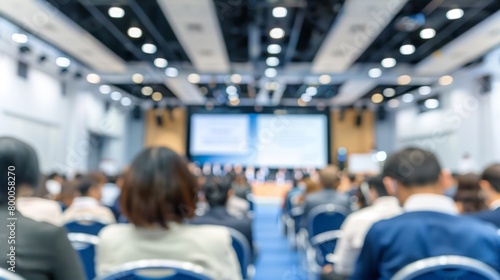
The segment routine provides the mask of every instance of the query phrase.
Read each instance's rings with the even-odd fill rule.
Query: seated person
[[[0,173],[0,219],[6,223],[0,231],[0,267],[8,269],[14,266],[15,273],[29,280],[84,280],[84,274],[79,259],[67,238],[67,234],[64,228],[55,226],[48,223],[35,221],[12,209],[13,205],[8,203],[14,199],[15,194],[25,193],[29,190],[33,191],[38,182],[40,173],[37,155],[32,147],[25,143],[11,137],[0,137],[0,169],[4,171]],[[15,247],[15,261],[11,263],[11,247]],[[11,231],[15,231],[15,239],[9,238]],[[10,229],[5,226],[9,223],[15,223]],[[14,217],[18,220],[12,221],[7,220]],[[15,179],[15,189],[12,188],[13,183]],[[15,245],[10,241],[15,240]],[[13,211],[13,216],[10,211]]]
[[[482,174],[480,184],[482,190],[486,197],[489,209],[472,215],[474,217],[490,223],[500,228],[500,164],[493,164],[486,168]]]
[[[205,214],[192,220],[192,224],[208,224],[225,226],[237,230],[245,236],[252,250],[252,256],[253,254],[252,220],[245,216],[239,216],[239,217],[231,215],[226,209],[226,205],[231,196],[235,195],[233,189],[231,189],[231,183],[229,178],[225,177],[212,177],[203,185],[205,196],[210,208]]]
[[[97,173],[91,173],[88,175],[84,176],[80,179],[75,181],[77,191],[77,195],[73,200],[72,204],[67,208],[63,214],[64,222],[66,223],[76,219],[84,218],[85,219],[97,220],[103,223],[107,224],[116,222],[115,218],[112,212],[109,208],[102,205],[100,201],[102,192],[103,181],[105,181],[104,175]]]
[[[306,196],[304,203],[304,213],[301,222],[302,227],[306,227],[307,223],[307,216],[310,211],[315,207],[320,205],[329,204],[334,204],[345,208],[350,211],[351,205],[349,197],[336,191],[336,190],[340,183],[340,179],[338,175],[339,171],[337,167],[331,165],[319,171],[319,179],[321,190]]]
[[[343,233],[336,246],[333,257],[333,272],[330,272],[331,277],[325,277],[322,279],[346,279],[353,273],[356,260],[363,245],[366,233],[374,223],[380,220],[393,217],[402,213],[402,211],[397,198],[390,195],[383,183],[381,175],[368,179],[369,194],[372,205],[349,215],[342,225],[341,229]]]
[[[493,226],[471,218],[460,216],[453,200],[444,195],[443,180],[440,164],[432,153],[418,148],[407,148],[390,156],[383,167],[384,185],[396,193],[400,202],[403,206],[405,213],[390,219],[380,221],[374,224],[367,234],[351,279],[358,280],[389,279],[406,265],[425,258],[444,255],[458,255],[472,258],[485,263],[500,272],[500,237]]]
[[[128,262],[151,259],[168,259],[189,262],[202,266],[213,279],[224,280],[241,280],[241,273],[239,263],[232,245],[232,241],[228,230],[222,226],[204,225],[192,225],[184,223],[184,219],[189,219],[193,217],[198,196],[199,187],[196,179],[188,169],[186,161],[172,150],[164,147],[147,148],[139,154],[134,160],[124,176],[124,182],[122,187],[121,198],[122,211],[131,224],[115,224],[105,227],[99,234],[100,242],[96,250],[96,270],[98,275],[103,275],[116,266],[124,264]]]
[[[488,209],[487,208],[485,200],[481,191],[480,182],[480,177],[472,172],[467,174],[461,175],[458,178],[458,185],[457,190],[453,198],[454,198],[458,209],[461,214],[469,214],[481,211]]]

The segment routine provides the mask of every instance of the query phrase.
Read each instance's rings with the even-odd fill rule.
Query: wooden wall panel
[[[172,149],[182,155],[186,155],[187,131],[187,113],[185,108],[174,108],[172,114],[172,119],[166,110],[162,110],[163,114],[163,125],[159,126],[157,123],[157,110],[149,110],[146,114],[145,122],[146,128],[145,147],[158,146],[164,146]]]
[[[337,156],[337,151],[339,147],[346,147],[348,154],[359,153],[369,153],[375,146],[375,124],[374,113],[371,111],[364,111],[362,118],[362,122],[360,126],[356,126],[356,118],[358,114],[358,111],[354,109],[349,109],[344,111],[344,115],[342,119],[340,111],[333,111],[330,116],[331,120],[330,124],[331,126],[331,158],[333,162],[336,162]]]

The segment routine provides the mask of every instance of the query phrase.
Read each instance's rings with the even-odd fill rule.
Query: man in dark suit
[[[305,197],[304,206],[304,212],[302,217],[301,222],[302,227],[306,227],[307,223],[307,216],[311,210],[317,206],[327,204],[334,204],[345,208],[349,211],[351,210],[350,205],[349,197],[336,191],[340,183],[339,171],[337,167],[333,166],[328,166],[323,169],[319,171],[319,178],[322,189],[321,191],[310,194]]]
[[[443,195],[444,188],[442,183],[443,177],[440,166],[435,156],[430,152],[416,148],[409,148],[392,155],[385,163],[383,173],[384,177],[383,181],[388,190],[396,194],[405,212],[397,217],[381,221],[374,224],[367,234],[352,277],[353,280],[391,279],[394,274],[407,265],[424,258],[446,255],[458,255],[472,258],[485,263],[500,272],[500,239],[494,227],[483,222],[467,217],[460,216],[453,200]]]
[[[483,211],[472,215],[471,216],[482,220],[491,223],[500,229],[500,164],[493,164],[486,168],[482,174],[480,184],[481,188],[483,192],[486,196],[487,200],[490,210]]]
[[[250,246],[253,254],[252,220],[246,216],[235,216],[228,213],[226,206],[229,198],[235,194],[231,187],[231,181],[229,177],[212,177],[207,179],[203,187],[206,199],[210,207],[210,209],[202,216],[197,217],[191,222],[194,224],[207,224],[223,226],[234,229],[244,235]]]
[[[33,148],[25,143],[11,137],[0,137],[0,188],[0,220],[5,223],[0,231],[0,267],[10,270],[29,280],[84,280],[84,274],[79,260],[67,237],[66,229],[43,222],[37,222],[25,217],[14,209],[16,197],[34,195],[34,186],[37,186],[40,172],[37,157]]]

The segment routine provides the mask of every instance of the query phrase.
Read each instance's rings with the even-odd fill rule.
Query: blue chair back
[[[500,280],[500,274],[495,269],[480,261],[462,256],[439,256],[423,259],[410,264],[406,266],[396,273],[391,280],[440,280],[444,279],[463,280]]]
[[[0,267],[0,280],[24,280],[26,279],[6,269]]]
[[[247,269],[251,261],[251,246],[246,238],[243,234],[236,230],[229,228],[230,233],[232,238],[232,245],[236,253],[238,260],[239,261],[243,279],[247,279],[248,276]]]
[[[116,268],[110,273],[104,276],[96,278],[98,280],[212,280],[207,275],[203,268],[197,265],[191,263],[172,260],[142,260],[124,264]]]
[[[82,262],[85,273],[88,280],[92,280],[96,277],[94,260],[95,256],[95,246],[99,244],[99,239],[97,236],[83,233],[68,233],[68,238],[71,243],[73,247],[78,253],[80,257],[81,262]]]
[[[66,228],[68,232],[75,233],[83,233],[93,235],[98,235],[99,231],[106,226],[106,223],[97,220],[84,218],[80,218],[78,219],[72,220],[65,224],[65,228]]]

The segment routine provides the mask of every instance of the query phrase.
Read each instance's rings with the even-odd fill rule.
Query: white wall
[[[88,137],[90,131],[111,137],[104,150],[105,157],[113,160],[120,167],[124,166],[126,158],[125,135],[126,113],[120,110],[121,106],[113,106],[106,112],[104,99],[96,93],[96,89],[91,87],[84,81],[68,80],[64,95],[62,83],[57,77],[53,77],[34,67],[29,68],[28,79],[24,79],[17,76],[17,60],[0,52],[0,76],[2,80],[0,84],[0,136],[11,135],[19,138],[33,145],[37,151],[43,172],[60,171],[70,175],[76,172],[83,172],[87,171],[88,152],[90,143]]]
[[[400,148],[411,145],[417,145],[435,151],[444,167],[458,171],[462,157],[467,152],[477,164],[479,171],[487,165],[493,162],[500,162],[500,107],[500,78],[498,74],[500,70],[498,63],[500,56],[498,50],[488,55],[483,66],[470,70],[461,70],[454,74],[454,84],[437,90],[440,94],[441,109],[423,113],[419,113],[416,104],[396,111],[396,126],[395,131],[396,147]],[[494,74],[492,92],[485,94],[479,94],[480,83],[477,78],[487,73]]]

